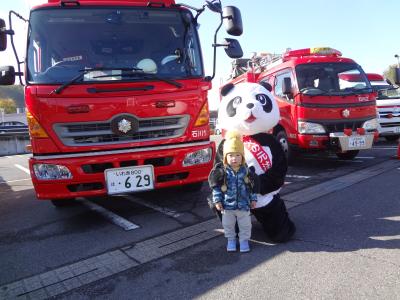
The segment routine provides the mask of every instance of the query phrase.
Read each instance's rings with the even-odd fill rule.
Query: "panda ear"
[[[222,96],[226,96],[234,87],[235,86],[231,83],[229,83],[227,84],[221,88],[220,92]]]
[[[263,86],[265,88],[270,92],[272,91],[272,87],[271,84],[270,84],[267,82],[263,81],[258,83]]]

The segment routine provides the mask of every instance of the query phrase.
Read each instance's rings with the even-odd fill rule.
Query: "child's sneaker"
[[[228,239],[227,246],[227,251],[230,252],[235,252],[237,249],[236,243],[236,239]]]
[[[249,244],[248,240],[242,240],[244,241],[240,241],[240,252],[249,252],[250,250]]]

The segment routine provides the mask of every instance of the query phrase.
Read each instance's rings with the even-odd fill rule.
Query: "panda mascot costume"
[[[270,92],[272,88],[268,83],[261,84],[245,82],[234,85],[229,83],[221,89],[222,100],[220,104],[218,115],[218,122],[223,130],[234,130],[242,134],[245,147],[245,158],[247,166],[256,174],[258,188],[257,193],[257,207],[251,211],[262,227],[266,234],[271,241],[277,243],[288,241],[296,231],[295,225],[290,219],[285,205],[279,194],[280,190],[283,185],[287,170],[287,161],[283,150],[279,142],[268,131],[278,124],[280,117],[278,105]],[[222,171],[220,167],[223,160],[223,145],[225,140],[222,140],[218,148],[213,168],[209,177],[209,183],[211,187],[218,185],[224,180]],[[215,210],[217,214],[221,217],[220,213]]]

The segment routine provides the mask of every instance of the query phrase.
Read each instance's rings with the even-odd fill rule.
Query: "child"
[[[225,141],[223,147],[223,165],[217,164],[211,172],[210,176],[215,173],[215,168],[223,168],[224,174],[223,184],[211,186],[212,190],[213,202],[216,209],[222,213],[222,225],[224,229],[225,236],[228,240],[227,245],[227,251],[230,252],[236,251],[236,234],[235,225],[238,224],[239,232],[238,234],[239,238],[240,252],[250,252],[249,241],[251,234],[251,223],[250,208],[256,208],[257,195],[252,192],[248,176],[249,171],[245,163],[244,154],[244,146],[240,135],[236,132],[226,132]]]

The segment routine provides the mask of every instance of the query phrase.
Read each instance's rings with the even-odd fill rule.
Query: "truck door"
[[[284,78],[290,78],[291,80],[293,91],[294,78],[291,69],[287,69],[277,73],[276,72],[273,88],[273,93],[278,103],[280,109],[281,119],[280,123],[285,129],[289,138],[291,133],[295,133],[296,129],[296,112],[295,107],[294,94],[285,95],[282,89]]]

